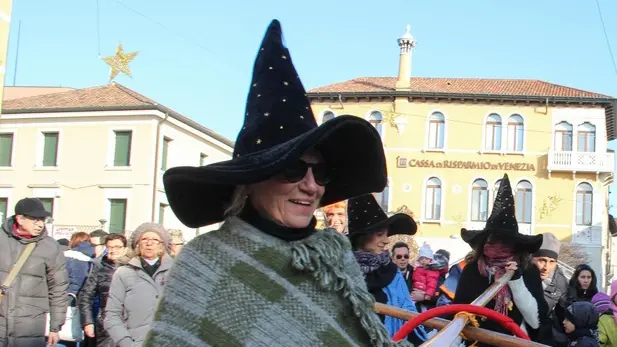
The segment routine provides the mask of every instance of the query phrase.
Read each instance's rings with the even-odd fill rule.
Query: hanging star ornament
[[[102,58],[106,64],[110,66],[110,82],[121,72],[129,77],[133,77],[132,76],[129,66],[129,63],[137,56],[139,52],[124,53],[123,47],[121,43],[119,43],[115,55]]]

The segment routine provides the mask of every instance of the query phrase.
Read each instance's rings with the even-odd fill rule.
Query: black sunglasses
[[[399,260],[403,258],[408,259],[409,259],[409,255],[396,255],[396,259],[400,259]]]
[[[304,178],[309,168],[312,168],[312,173],[316,183],[321,186],[324,186],[329,183],[331,178],[330,173],[325,164],[326,163],[314,163],[316,164],[307,163],[303,160],[299,160],[294,163],[290,165],[281,172],[282,176],[286,181],[290,183],[294,183],[298,182]]]

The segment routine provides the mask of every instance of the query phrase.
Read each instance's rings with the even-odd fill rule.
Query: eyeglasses
[[[46,222],[46,221],[48,217],[35,217],[24,215],[24,219],[25,218],[31,221],[36,222]]]
[[[403,258],[405,259],[409,259],[409,255],[402,255],[398,254],[400,255],[396,255],[396,259],[400,259],[399,260]]]
[[[158,239],[154,239],[144,238],[145,239],[140,239],[140,243],[146,244],[150,242],[154,245],[159,245],[161,242],[162,241]]]
[[[316,183],[321,186],[324,186],[329,183],[331,178],[330,173],[325,164],[326,163],[307,163],[302,160],[299,160],[294,163],[283,170],[281,173],[283,177],[286,181],[290,183],[294,183],[298,182],[304,178],[309,168],[312,168],[312,173]]]

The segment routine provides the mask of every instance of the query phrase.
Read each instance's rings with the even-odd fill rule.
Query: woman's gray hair
[[[248,197],[249,189],[247,185],[238,185],[235,189],[230,203],[227,207],[224,212],[224,218],[236,216],[241,212],[245,205]]]

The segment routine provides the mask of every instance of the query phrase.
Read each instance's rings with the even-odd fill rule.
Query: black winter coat
[[[473,260],[463,270],[457,287],[453,304],[470,304],[490,286],[489,279],[481,275],[478,270],[477,261]],[[546,317],[548,313],[548,308],[543,293],[539,270],[531,264],[523,271],[522,277],[525,285],[531,294],[537,300],[538,314],[540,319],[540,323],[542,323],[541,317]],[[506,334],[512,335],[510,332],[494,321],[488,320],[480,321],[481,328]],[[507,314],[519,325],[523,324],[523,317],[514,302],[513,309]],[[526,329],[531,339],[536,342],[541,339],[538,335],[538,331],[526,325]],[[493,309],[495,305],[495,300],[491,300],[485,307]],[[487,345],[478,343],[478,347]]]
[[[119,265],[109,260],[107,256],[103,256],[100,260],[100,262],[96,262],[85,284],[80,293],[78,300],[81,317],[82,327],[94,323],[95,331],[96,345],[99,347],[113,346],[112,341],[107,332],[103,326],[105,315],[105,309],[107,302],[112,277]],[[99,297],[99,307],[96,318],[93,313],[95,298]]]
[[[0,304],[0,347],[39,347],[47,345],[45,336],[47,313],[50,312],[50,331],[60,331],[61,327],[65,322],[68,303],[67,289],[68,285],[68,275],[65,268],[66,260],[60,249],[60,245],[52,238],[47,235],[45,230],[39,235],[30,239],[21,238],[13,233],[14,218],[10,218],[5,221],[0,232],[0,283],[3,283],[11,268],[18,259],[27,244],[37,242],[36,246]]]

